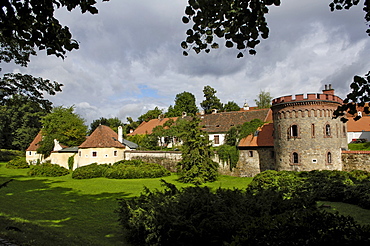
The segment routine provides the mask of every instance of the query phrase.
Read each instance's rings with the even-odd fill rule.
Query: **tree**
[[[56,138],[59,142],[68,146],[77,146],[86,140],[87,131],[87,127],[84,123],[84,121],[78,114],[74,113],[74,107],[72,106],[67,108],[61,107],[57,107],[53,109],[51,113],[42,118],[41,122],[43,127],[42,132],[43,139],[40,144],[38,152],[43,154],[44,156],[48,156],[52,150],[54,145],[53,142]]]
[[[204,50],[207,54],[212,49],[217,49],[219,46],[215,39],[224,39],[226,48],[232,48],[236,44],[236,49],[241,50],[236,57],[240,58],[244,56],[244,51],[248,51],[251,56],[256,54],[255,48],[261,41],[261,39],[268,39],[269,31],[265,16],[269,11],[269,7],[273,5],[280,6],[280,0],[243,0],[239,1],[223,0],[209,0],[205,1],[199,0],[189,0],[188,5],[185,9],[185,16],[181,19],[185,24],[191,21],[194,23],[191,28],[186,31],[187,39],[180,44],[184,50],[183,54],[187,56],[190,49],[193,49],[197,54]],[[357,106],[363,106],[366,102],[370,102],[369,90],[370,86],[370,71],[364,76],[355,76],[353,81],[350,86],[353,91],[347,95],[344,101],[345,105],[339,107],[334,114],[336,117],[344,115],[347,109],[352,113],[357,113]],[[329,5],[331,11],[347,10],[359,4],[360,0],[334,0]],[[370,0],[363,0],[365,16],[364,17],[365,21],[369,27],[366,31],[370,37]],[[365,108],[364,113],[369,112],[369,108]]]
[[[176,117],[181,116],[183,112],[185,112],[189,115],[194,115],[198,112],[198,108],[196,106],[196,99],[194,95],[192,93],[183,91],[182,93],[176,95],[174,107],[170,106],[167,113],[166,112],[166,117]]]
[[[192,183],[198,185],[207,182],[211,182],[215,181],[218,175],[218,163],[211,160],[213,153],[211,149],[211,144],[208,137],[207,133],[201,130],[200,122],[200,118],[196,117],[186,123],[180,136],[184,144],[181,146],[182,156],[182,160],[178,163],[180,179],[179,177],[179,181],[186,183]]]
[[[215,109],[221,111],[222,111],[223,107],[222,103],[221,103],[219,98],[215,95],[217,91],[213,88],[207,85],[207,86],[204,87],[203,91],[205,99],[200,104],[203,109],[204,109],[205,113],[206,114],[210,114],[214,108]]]
[[[0,148],[8,149],[25,150],[29,145],[40,130],[42,126],[40,120],[44,116],[51,111],[47,108],[43,108],[41,105],[27,97],[20,95],[15,95],[7,100],[5,104],[0,106]]]
[[[258,99],[255,99],[255,102],[257,106],[257,108],[261,109],[265,108],[269,108],[271,107],[271,103],[272,97],[271,97],[269,92],[261,91],[258,96]]]
[[[233,101],[230,101],[226,103],[223,108],[224,110],[224,111],[228,112],[233,111],[239,111],[240,109],[239,105],[237,104]]]
[[[66,8],[69,12],[79,6],[82,13],[89,12],[94,15],[99,11],[94,7],[96,0],[43,0],[45,1],[33,0],[24,1],[16,0],[5,0],[0,2],[0,42],[1,46],[0,53],[0,62],[8,62],[12,61],[25,67],[30,60],[30,55],[36,55],[35,48],[46,51],[48,55],[55,55],[64,58],[67,51],[79,48],[78,42],[73,39],[68,27],[62,26],[54,16],[55,10],[61,7]]]
[[[139,123],[140,123],[144,121],[148,122],[149,121],[152,119],[155,119],[162,114],[163,110],[162,110],[157,107],[156,107],[152,110],[150,110],[146,113],[138,117],[138,119]]]
[[[118,127],[120,126],[124,126],[124,125],[117,117],[111,118],[106,118],[102,117],[98,119],[93,121],[90,125],[90,135],[99,125],[103,125],[108,126],[113,130],[116,132],[118,132]]]

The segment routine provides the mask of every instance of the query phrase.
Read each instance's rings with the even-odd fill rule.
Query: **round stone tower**
[[[274,138],[276,169],[281,170],[310,171],[308,170],[342,170],[341,153],[341,149],[347,149],[347,141],[346,124],[341,122],[339,118],[333,120],[333,113],[338,105],[342,104],[342,99],[334,95],[334,91],[329,84],[328,88],[326,84],[322,94],[307,94],[307,98],[302,94],[291,96],[292,95],[273,99],[271,108],[273,113],[274,133]]]

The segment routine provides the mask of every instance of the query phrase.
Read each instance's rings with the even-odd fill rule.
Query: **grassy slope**
[[[27,177],[27,169],[21,170],[5,169],[5,163],[0,163],[0,184],[10,179],[14,179],[6,188],[0,189],[0,237],[16,240],[24,245],[50,245],[50,241],[54,245],[122,245],[121,231],[117,221],[117,215],[113,212],[117,207],[117,198],[128,198],[139,195],[145,186],[151,189],[161,189],[160,178],[154,179],[126,180],[112,180],[101,178],[82,180],[75,180],[69,175],[63,177],[49,178]],[[218,181],[206,185],[213,188],[245,188],[250,182],[252,178],[242,178],[221,176]],[[162,178],[180,187],[187,186],[176,181],[177,175]],[[15,226],[23,232],[4,230],[8,226]]]

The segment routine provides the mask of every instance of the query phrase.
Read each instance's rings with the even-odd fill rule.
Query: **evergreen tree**
[[[218,163],[212,161],[213,153],[211,149],[211,144],[208,138],[208,134],[201,130],[200,119],[195,116],[192,120],[187,122],[184,126],[181,136],[183,143],[181,147],[182,153],[182,159],[178,164],[180,179],[179,177],[180,182],[197,184],[198,185],[207,182],[211,182],[215,181],[218,175]]]
[[[223,109],[225,109],[223,110],[227,112],[234,111],[238,111],[240,110],[240,106],[236,103],[234,101],[230,101],[225,104]]]
[[[205,114],[210,114],[214,108],[215,109],[221,111],[223,110],[223,106],[219,98],[215,95],[217,91],[213,88],[207,85],[207,86],[204,87],[203,91],[205,99],[200,104],[201,106],[204,110]]]

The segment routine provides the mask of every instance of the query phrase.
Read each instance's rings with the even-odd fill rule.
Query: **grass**
[[[124,241],[114,211],[118,205],[117,199],[128,199],[139,195],[145,186],[151,189],[161,189],[160,178],[150,179],[117,180],[102,178],[79,180],[72,179],[71,174],[66,176],[49,178],[41,177],[31,177],[27,176],[28,169],[5,169],[5,163],[0,163],[0,183],[13,179],[5,188],[0,189],[0,236],[22,245],[126,245]],[[242,178],[226,176],[220,176],[217,182],[205,184],[213,189],[220,188],[236,188],[243,189],[251,182],[252,178]],[[184,187],[190,185],[177,182],[177,175],[162,178],[167,182],[173,183],[178,187]],[[6,230],[5,227],[17,228],[22,231]]]

